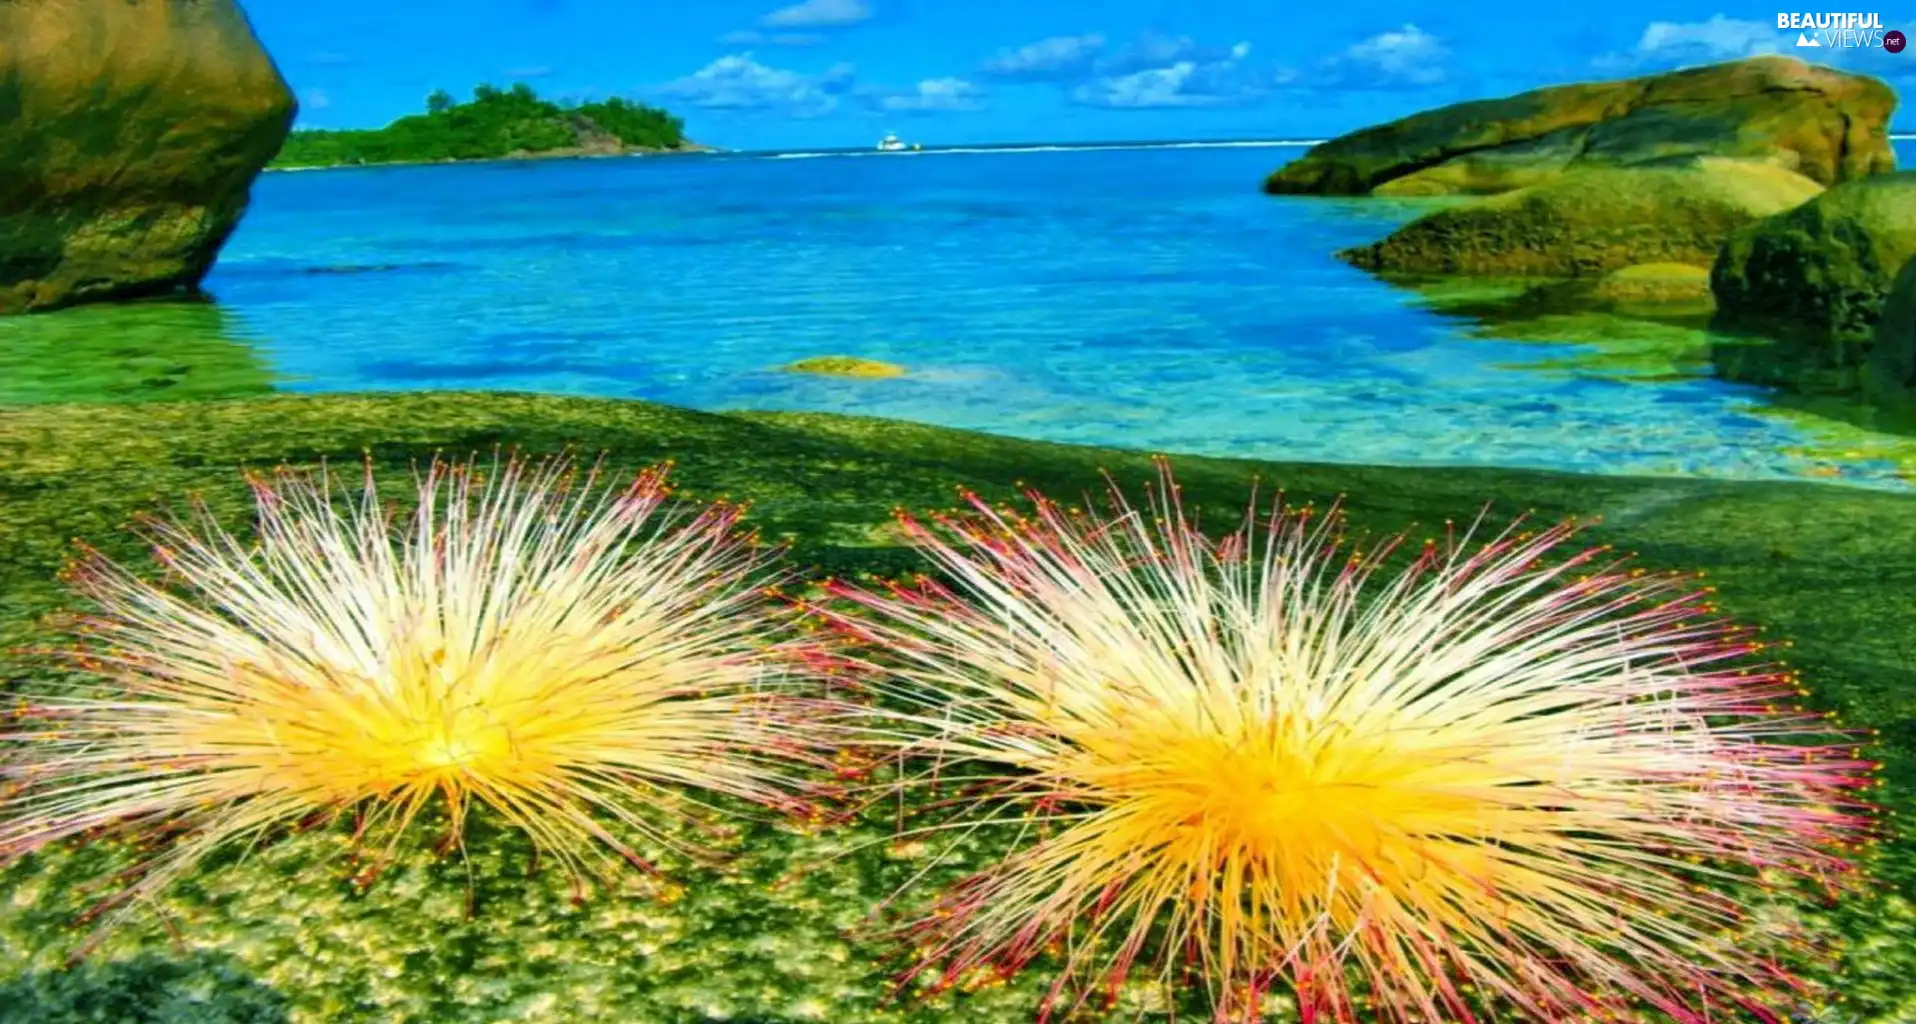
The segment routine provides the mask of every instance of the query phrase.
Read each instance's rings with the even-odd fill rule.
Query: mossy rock
[[[1638,264],[1709,264],[1726,239],[1738,229],[1810,199],[1823,189],[1814,180],[1768,163],[1707,157],[1664,165],[1633,168],[1590,167],[1560,176],[1543,184],[1425,215],[1376,243],[1343,251],[1338,256],[1360,267],[1383,272],[1568,278],[1598,276]]]
[[[1606,273],[1592,288],[1591,295],[1595,300],[1618,306],[1653,306],[1710,304],[1713,300],[1710,288],[1710,271],[1707,265],[1663,262],[1631,265]]]
[[[892,363],[849,356],[834,355],[802,359],[782,367],[785,372],[829,376],[869,379],[893,378],[905,375],[904,368]]]
[[[1717,329],[1769,339],[1769,343],[1726,348],[1718,370],[1728,377],[1810,394],[1854,392],[1876,336],[1877,320],[1899,270],[1916,254],[1916,172],[1902,172],[1845,183],[1801,206],[1735,232],[1712,265],[1712,287],[1718,306]]]
[[[295,99],[234,0],[5,0],[0,9],[0,202],[0,313],[17,313],[80,303],[192,289],[204,277],[247,206],[252,181],[285,139],[295,113]]]
[[[1370,191],[1375,196],[1412,197],[1490,195],[1546,183],[1558,176],[1578,158],[1584,133],[1559,131],[1531,140],[1466,153],[1434,165],[1383,181]]]
[[[1906,262],[1895,280],[1885,301],[1875,329],[1875,337],[1867,380],[1871,396],[1886,401],[1906,403],[1916,400],[1916,257]]]
[[[1439,108],[1323,142],[1267,178],[1264,191],[1274,194],[1364,195],[1488,194],[1529,187],[1584,166],[1635,166],[1679,157],[1705,155],[1770,160],[1825,185],[1890,171],[1895,166],[1887,129],[1897,103],[1894,91],[1881,81],[1788,57],[1763,57],[1622,80],[1563,85]]]

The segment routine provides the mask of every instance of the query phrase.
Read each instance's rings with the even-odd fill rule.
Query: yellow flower
[[[77,662],[94,670],[76,694],[35,702],[0,739],[14,790],[0,806],[0,851],[20,851],[105,826],[185,833],[156,856],[133,892],[155,890],[218,844],[250,839],[321,812],[353,809],[364,817],[363,838],[391,845],[429,804],[443,804],[457,840],[475,804],[520,828],[579,885],[617,860],[645,863],[631,836],[670,845],[671,791],[688,786],[774,806],[801,802],[808,785],[798,767],[823,761],[826,745],[786,684],[789,651],[767,641],[783,608],[769,591],[768,557],[750,545],[734,506],[693,507],[671,498],[662,466],[619,487],[563,458],[530,465],[517,461],[432,465],[417,481],[417,509],[403,518],[383,505],[370,470],[357,497],[341,501],[325,474],[254,478],[258,543],[248,545],[197,504],[195,516],[150,524],[150,539],[175,588],[89,553],[74,579],[98,609]]]
[[[1305,1021],[1469,1021],[1489,1007],[1510,1018],[1553,1022],[1645,1004],[1680,1020],[1727,1019],[1774,988],[1777,976],[1717,937],[1739,910],[1710,882],[1772,864],[1830,877],[1846,868],[1834,852],[1867,825],[1852,794],[1870,770],[1824,722],[1786,710],[1797,684],[1787,673],[1746,665],[1750,635],[1707,614],[1710,593],[1691,578],[1628,571],[1600,548],[1550,562],[1575,525],[1472,541],[1470,531],[1405,551],[1402,539],[1349,553],[1335,515],[1277,505],[1218,542],[1198,531],[1166,469],[1148,509],[1133,509],[1114,488],[1108,514],[1075,514],[1036,494],[1034,514],[1015,518],[978,499],[972,515],[903,522],[944,578],[872,590],[839,583],[817,609],[867,646],[868,739],[921,765],[899,785],[940,789],[964,812],[936,829],[1003,829],[1009,854],[938,896],[906,936],[922,953],[914,980],[937,988],[963,982],[985,964],[1009,973],[1054,952],[1064,963],[1047,1011],[1114,999],[1125,976],[1145,964],[1158,983],[1203,985],[1220,1020],[1253,1019],[1273,987],[1290,987]]]

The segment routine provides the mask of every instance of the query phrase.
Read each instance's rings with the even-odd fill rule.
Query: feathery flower
[[[1473,541],[1469,531],[1407,550],[1401,537],[1364,552],[1350,549],[1337,515],[1277,504],[1219,542],[1198,531],[1166,467],[1146,509],[1131,508],[1113,484],[1109,515],[1069,511],[1035,493],[1028,517],[969,496],[970,512],[900,522],[944,577],[871,589],[839,583],[816,609],[866,645],[850,666],[872,682],[868,737],[909,764],[899,786],[933,787],[961,810],[939,829],[1005,828],[1011,852],[943,893],[904,930],[921,955],[905,983],[941,987],[1011,974],[1049,952],[1063,961],[1042,1013],[1111,999],[1140,967],[1165,987],[1203,986],[1219,1020],[1257,1019],[1259,1003],[1287,985],[1304,1020],[1590,1020],[1651,1007],[1681,1022],[1776,1018],[1767,999],[1791,984],[1779,967],[1733,948],[1737,885],[1780,875],[1834,884],[1871,825],[1858,794],[1872,767],[1825,718],[1790,709],[1800,685],[1786,671],[1744,663],[1763,644],[1715,615],[1709,588],[1688,577],[1623,569],[1604,547],[1548,559],[1578,528],[1573,524]]]
[[[381,502],[369,464],[361,493],[339,499],[326,473],[251,478],[257,513],[256,545],[230,534],[200,502],[188,518],[150,521],[145,533],[171,580],[150,581],[88,549],[71,576],[97,607],[78,657],[91,676],[76,693],[23,705],[0,737],[0,856],[98,830],[170,837],[125,897],[155,890],[210,850],[339,811],[356,814],[377,866],[423,810],[442,805],[455,844],[475,803],[528,835],[542,855],[555,859],[577,888],[622,860],[647,866],[622,833],[674,846],[666,790],[701,790],[792,810],[802,805],[802,767],[823,756],[784,682],[784,652],[764,639],[780,610],[766,554],[740,526],[738,505],[689,506],[672,497],[662,465],[621,486],[562,457],[530,465],[519,460],[434,464],[417,479],[417,509],[403,517]]]

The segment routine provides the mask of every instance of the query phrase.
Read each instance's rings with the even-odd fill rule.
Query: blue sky
[[[246,5],[260,35],[301,98],[303,127],[372,127],[417,110],[434,87],[465,95],[475,83],[525,81],[547,95],[582,99],[621,95],[663,105],[684,116],[693,139],[730,148],[866,147],[887,130],[927,143],[1323,137],[1459,99],[1498,95],[1562,81],[1615,77],[1772,51],[1803,55],[1885,77],[1907,95],[1916,84],[1916,49],[1796,48],[1797,32],[1776,29],[1776,7],[1624,0],[1554,7],[1577,12],[1573,18],[1529,18],[1507,0],[1399,0],[1295,5],[1263,0],[668,0],[252,0]],[[1916,32],[1916,7],[1879,12],[1883,27]],[[1897,117],[1901,130],[1916,130],[1916,111]]]

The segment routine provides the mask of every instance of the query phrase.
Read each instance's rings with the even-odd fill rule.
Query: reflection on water
[[[1499,364],[1511,369],[1627,382],[1652,383],[1705,379],[1712,376],[1711,347],[1727,339],[1708,330],[1713,308],[1708,300],[1620,307],[1592,302],[1562,288],[1563,282],[1504,279],[1405,277],[1392,280],[1423,307],[1456,324],[1470,337],[1527,344],[1532,347]],[[1770,396],[1752,390],[1751,402],[1765,402]]]
[[[1713,346],[1748,342],[1709,330],[1713,305],[1706,300],[1593,309],[1555,282],[1426,278],[1395,280],[1419,305],[1456,324],[1469,336],[1493,341],[1527,343],[1533,352],[1503,361],[1501,367],[1540,375],[1654,385],[1713,377]],[[1874,473],[1882,486],[1916,483],[1916,417],[1841,397],[1805,397],[1752,388],[1747,407],[1751,415],[1790,427],[1801,439],[1783,447],[1799,476],[1838,480],[1863,472]]]
[[[247,341],[235,315],[211,302],[171,301],[89,306],[49,313],[0,318],[0,403],[31,404],[82,401],[122,402],[243,397],[271,392],[276,378],[253,342]]]

